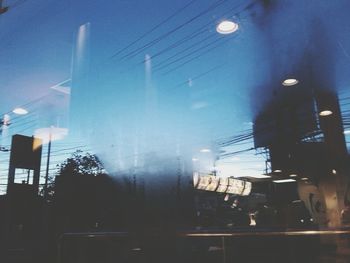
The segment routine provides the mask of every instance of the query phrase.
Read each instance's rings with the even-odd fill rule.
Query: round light
[[[289,177],[297,177],[297,174],[290,174]]]
[[[24,115],[28,113],[28,111],[26,109],[18,107],[19,108],[15,108],[13,111],[13,113],[20,115]]]
[[[223,34],[230,34],[238,30],[238,24],[237,24],[233,22],[228,20],[224,20],[217,25],[216,30],[218,33]]]
[[[211,150],[206,148],[202,149],[199,151],[202,153],[207,153],[211,152]]]
[[[301,178],[302,181],[307,181],[309,179],[306,177]]]
[[[319,115],[323,117],[326,116],[332,115],[334,113],[330,110],[324,110],[320,112]]]
[[[336,175],[337,173],[338,172],[334,169],[332,169],[332,174]]]
[[[291,78],[289,79],[287,79],[282,82],[282,85],[287,86],[292,86],[298,84],[299,81],[297,79]]]
[[[279,169],[277,169],[272,172],[277,173],[281,173],[283,171]]]

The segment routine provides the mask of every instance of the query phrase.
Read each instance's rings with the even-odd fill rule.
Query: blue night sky
[[[311,63],[313,67],[313,74],[321,77],[320,82],[344,92],[348,89],[350,64],[350,19],[347,14],[350,4],[348,0],[324,1],[287,0],[269,1],[223,0],[181,0],[177,1],[143,0],[66,1],[40,0],[5,0],[4,5],[10,7],[8,12],[0,16],[0,113],[8,113],[15,107],[31,103],[27,106],[29,114],[21,117],[10,114],[13,121],[2,141],[2,145],[9,145],[9,135],[23,130],[24,135],[32,135],[36,128],[55,126],[69,129],[69,136],[53,145],[56,150],[68,153],[67,149],[82,146],[100,155],[109,171],[119,171],[144,164],[143,155],[151,152],[162,158],[172,158],[179,155],[186,159],[199,159],[199,169],[210,171],[217,150],[213,142],[250,130],[256,114],[280,92],[282,79],[293,75],[309,84],[305,71]],[[263,159],[252,151],[224,161],[221,165],[223,173],[237,176],[263,173]],[[215,30],[217,23],[227,18],[239,24],[239,30],[230,35],[219,35]],[[49,88],[68,79],[73,79],[62,86],[71,88],[71,96]],[[239,145],[227,150],[235,151],[254,147],[251,139],[247,144]],[[199,151],[208,147],[212,152],[207,155]],[[61,158],[66,156],[57,154]]]

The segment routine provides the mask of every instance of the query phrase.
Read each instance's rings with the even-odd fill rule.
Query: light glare
[[[251,175],[249,176],[245,176],[243,177],[247,177],[259,179],[264,179],[271,178],[271,176],[267,175]]]
[[[228,20],[224,20],[217,25],[216,30],[218,33],[223,34],[230,34],[238,30],[238,24],[237,24],[233,22]]]
[[[68,133],[68,129],[66,128],[50,127],[48,128],[44,128],[36,129],[34,132],[34,136],[41,139],[43,142],[44,145],[50,141],[55,141],[64,139],[67,135]]]
[[[319,115],[323,117],[326,116],[332,115],[334,113],[330,110],[324,110],[320,112]]]
[[[28,113],[28,111],[26,109],[18,107],[19,108],[15,108],[13,111],[13,113],[20,115],[24,115]]]
[[[291,78],[289,79],[285,79],[282,83],[282,85],[287,86],[292,86],[298,84],[299,81],[297,79]]]
[[[277,183],[283,183],[296,182],[294,179],[282,179],[280,180],[275,180],[272,182]]]

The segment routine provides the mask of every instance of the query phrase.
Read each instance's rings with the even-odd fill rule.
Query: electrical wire
[[[153,46],[158,43],[162,40],[168,37],[194,21],[225,3],[228,0],[218,0],[207,8],[183,23],[177,26],[171,30],[163,34],[140,47],[132,51],[121,57],[121,59],[129,59],[144,51],[144,50]]]
[[[182,7],[174,12],[174,13],[163,20],[161,22],[157,24],[149,30],[147,31],[130,43],[123,48],[113,54],[110,58],[113,58],[117,56],[124,51],[128,49],[153,32],[157,29],[165,24],[173,18],[179,14],[195,2],[198,0],[192,0]]]
[[[170,61],[170,62],[174,63],[179,60],[180,59],[178,59],[173,62],[170,60],[172,59],[195,47],[198,47],[198,45],[202,44],[209,39],[210,39],[216,36],[217,35],[211,34],[204,38],[181,50],[175,53],[175,54],[160,62],[159,62],[152,67],[152,71],[154,68],[155,70],[164,64],[165,64]],[[154,59],[154,56],[152,56],[152,59]],[[181,57],[180,58],[181,60]]]
[[[155,65],[152,69],[153,72],[158,72],[156,71],[162,70],[173,64],[178,62],[195,54],[216,43],[222,40],[224,38],[218,38],[208,43],[203,46],[201,46],[193,51],[190,52],[186,54],[186,53],[182,56],[179,57],[174,60],[170,60],[175,57],[177,56],[174,56]],[[175,54],[177,55],[183,53],[181,52],[179,53]],[[195,46],[190,46],[190,48],[193,48]],[[196,42],[195,44],[197,44]],[[166,63],[167,62],[169,63]],[[166,65],[163,65],[164,64]]]
[[[207,54],[213,50],[225,44],[229,41],[233,39],[233,38],[237,36],[232,36],[234,37],[230,37],[225,40],[224,40],[220,43],[214,46],[209,49],[205,50],[198,55],[192,58],[169,70],[163,73],[163,75],[166,75],[173,72],[189,63]]]
[[[221,64],[211,68],[210,69],[192,77],[189,79],[192,81],[202,78],[204,76],[221,68],[226,64],[224,63],[222,64]],[[189,80],[182,82],[173,87],[174,88],[175,88],[185,85],[189,83]]]
[[[201,26],[189,34],[172,44],[166,47],[160,51],[152,55],[152,59],[164,54],[164,53],[169,52],[175,50],[175,48],[179,46],[208,31],[207,27],[216,22],[216,19],[211,19],[209,22]],[[239,5],[235,5],[221,15],[221,17],[229,14],[233,11],[237,9],[241,4],[237,4]],[[237,15],[246,9],[245,7],[243,10],[234,13],[233,16]],[[143,60],[143,61],[139,63],[145,63],[145,60]],[[255,2],[257,1],[252,1]]]

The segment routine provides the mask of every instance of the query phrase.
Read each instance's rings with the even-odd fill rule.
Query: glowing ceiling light
[[[28,114],[28,111],[26,109],[19,107],[18,107],[14,109],[13,112],[14,113],[19,115],[23,115]]]
[[[292,78],[288,79],[285,79],[282,83],[283,86],[292,86],[297,84],[300,82],[296,79]]]
[[[337,173],[338,172],[334,169],[332,169],[332,174],[336,175]]]
[[[228,20],[224,20],[217,25],[216,30],[218,33],[223,34],[230,34],[238,30],[238,24]]]
[[[205,149],[201,149],[200,152],[203,153],[209,153],[212,151],[210,149],[204,148]]]
[[[350,130],[346,130],[343,132],[345,135],[349,135],[350,134]]]
[[[324,110],[320,112],[319,115],[323,117],[326,116],[332,115],[334,113],[330,110]]]
[[[297,177],[297,174],[290,174],[289,177]]]
[[[194,162],[198,161],[198,158],[192,158],[193,163]]]
[[[303,181],[306,181],[310,178],[304,177],[300,179]]]
[[[259,179],[264,179],[271,178],[271,176],[267,175],[248,175],[250,176],[245,176],[243,177],[247,177]]]
[[[277,169],[272,172],[277,173],[281,173],[283,171],[279,169]]]
[[[275,180],[272,182],[277,183],[284,183],[297,182],[293,179],[282,179],[280,180]]]

